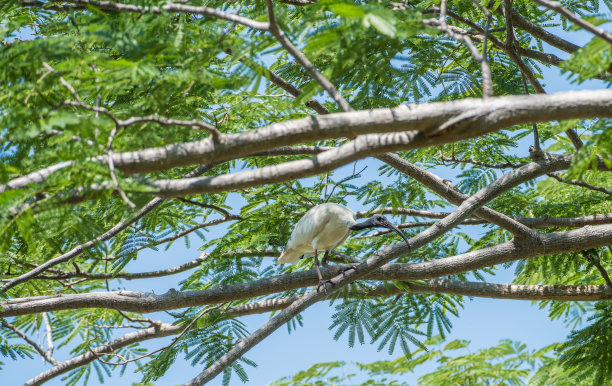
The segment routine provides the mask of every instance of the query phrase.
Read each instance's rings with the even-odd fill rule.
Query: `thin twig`
[[[455,40],[462,43],[467,47],[473,58],[477,62],[481,65],[483,87],[483,95],[488,97],[493,96],[493,92],[491,70],[485,57],[481,54],[473,43],[470,37],[467,35],[459,33],[452,27],[443,22],[433,19],[426,19],[422,21],[426,25],[434,27],[445,33],[450,37]]]
[[[202,264],[209,258],[210,254],[206,253],[202,253],[199,257],[181,265],[165,269],[154,271],[130,273],[126,272],[112,273],[92,273],[79,271],[75,272],[66,271],[55,269],[49,269],[50,275],[41,275],[33,279],[50,280],[65,279],[78,277],[90,280],[123,279],[129,280],[144,279],[167,276],[180,273],[196,267]],[[257,250],[230,251],[222,254],[217,257],[224,258],[234,257],[238,258],[257,256],[274,257],[278,257],[281,253],[273,249]],[[113,259],[104,259],[109,261]],[[8,279],[0,279],[2,281]]]
[[[503,164],[493,164],[487,163],[480,161],[474,160],[473,158],[463,159],[457,159],[454,155],[451,157],[445,157],[440,149],[440,157],[443,161],[448,162],[468,163],[489,168],[501,169],[512,168],[517,168],[525,165],[525,163],[515,164],[517,163],[507,162]]]
[[[342,96],[331,82],[322,75],[306,57],[302,52],[297,49],[285,35],[277,23],[274,13],[272,0],[266,0],[269,22],[269,31],[279,42],[306,70],[329,94],[344,112],[354,111],[350,105]]]
[[[494,92],[490,69],[488,62],[487,49],[488,37],[487,33],[483,35],[483,41],[482,56],[481,69],[483,80],[482,79],[483,87],[483,98],[493,96]],[[471,0],[485,15],[487,20],[485,26],[484,30],[489,32],[492,21],[492,16],[491,12],[487,9],[477,0]],[[488,80],[484,78],[488,76]]]
[[[431,221],[429,222],[414,222],[398,224],[396,228],[404,229],[422,227],[428,227],[434,225],[437,221]],[[363,239],[377,237],[394,232],[395,231],[389,230],[384,230],[364,235],[352,237],[354,239]],[[462,222],[457,226],[468,225],[476,225],[487,224],[488,221],[480,219],[467,219]]]
[[[307,197],[303,195],[292,187],[292,183],[283,183],[284,187],[285,186],[292,191],[292,192],[300,197],[313,206],[316,205],[312,200]]]
[[[131,219],[126,220],[122,220],[110,229],[101,235],[85,243],[79,245],[67,252],[59,256],[49,260],[35,268],[6,283],[0,290],[2,293],[19,284],[29,280],[52,267],[64,262],[68,261],[82,253],[97,244],[108,240],[116,235],[132,224],[136,222],[165,201],[166,198],[156,197],[141,208],[139,212],[134,215]],[[199,176],[214,167],[217,163],[207,163],[199,166],[185,176],[187,178]]]
[[[11,330],[25,341],[31,346],[48,362],[54,365],[58,365],[58,361],[46,352],[37,344],[33,341],[24,333],[15,326],[7,322],[0,318],[0,324],[4,327]]]
[[[569,184],[586,188],[592,190],[604,193],[612,196],[612,190],[603,187],[590,184],[580,180],[569,179],[561,178],[558,174],[554,173],[549,173],[548,176],[553,178],[562,183]]]
[[[97,116],[100,112],[101,113],[110,118],[118,128],[126,127],[134,124],[151,122],[156,123],[162,126],[179,126],[195,128],[209,131],[211,133],[212,137],[217,139],[221,137],[222,133],[214,126],[198,120],[189,120],[189,121],[153,116],[131,117],[125,120],[122,120],[118,118],[107,109],[98,105],[94,106],[87,105],[80,101],[78,102],[67,100],[62,103],[62,105],[82,108],[96,113]]]
[[[603,267],[599,261],[599,257],[597,256],[593,257],[590,250],[585,250],[581,251],[581,253],[587,260],[597,268],[607,285],[611,288],[612,288],[612,282],[607,272]]]
[[[226,217],[232,216],[227,210],[219,206],[210,204],[203,203],[179,197],[178,200],[184,203],[201,207],[202,208],[211,209],[221,213],[222,214]]]
[[[331,191],[327,197],[326,196],[325,202],[328,202],[329,200],[332,196],[334,192],[337,187],[345,182],[346,182],[357,177],[366,169],[367,169],[367,165],[362,168],[359,172],[356,172],[356,169],[357,161],[356,161],[353,166],[353,171],[351,175],[345,178],[334,184]]]
[[[107,159],[111,178],[114,184],[116,189],[125,203],[128,204],[132,211],[136,210],[136,206],[127,196],[123,190],[120,185],[117,177],[115,173],[115,170],[113,158],[113,152],[112,147],[115,136],[117,133],[117,125],[112,130],[110,134],[108,139],[107,152]]]
[[[82,104],[83,103],[79,95],[72,85],[65,80],[61,75],[59,78],[61,83],[68,89],[78,102],[78,103]],[[43,61],[43,65],[48,71],[48,73],[43,75],[38,81],[39,82],[49,73],[57,73],[57,71],[47,63]]]
[[[219,305],[203,309],[172,341],[169,345],[160,348],[156,350],[132,359],[126,359],[119,355],[114,353],[106,352],[96,353],[90,347],[89,351],[95,355],[97,360],[106,364],[115,366],[124,365],[128,363],[137,361],[150,356],[154,354],[168,349],[172,347],[193,325],[205,314],[214,310],[218,309],[226,304],[224,303],[219,304]],[[108,362],[103,360],[99,358],[106,355],[118,357],[122,360],[118,363]]]
[[[190,127],[196,129],[200,129],[209,131],[213,138],[217,139],[222,136],[222,134],[217,127],[201,121],[195,120],[185,121],[167,118],[163,117],[149,116],[145,116],[141,117],[131,117],[125,120],[120,120],[118,125],[122,127],[131,125],[137,123],[147,122],[151,122],[156,123],[162,126],[181,126]]]
[[[538,153],[542,151],[540,143],[538,127],[536,123],[532,123],[533,132],[534,136],[534,151]],[[524,89],[526,95],[530,95],[529,90],[525,76],[522,72],[521,77]]]

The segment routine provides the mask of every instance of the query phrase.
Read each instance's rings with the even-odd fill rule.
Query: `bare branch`
[[[588,225],[593,225],[612,224],[612,213],[598,214],[577,217],[554,217],[546,215],[534,218],[526,217],[510,216],[515,220],[520,222],[532,228],[551,227],[582,227]],[[404,208],[383,207],[370,211],[363,211],[357,212],[357,218],[362,218],[372,213],[406,215],[418,217],[435,218],[443,218],[450,214],[449,212],[437,212]]]
[[[249,66],[261,68],[265,71],[265,75],[273,84],[286,91],[294,97],[297,97],[303,93],[303,91],[267,68],[262,68],[249,57],[245,56],[237,59]],[[316,100],[314,98],[306,102],[305,101],[305,106],[312,109],[320,114],[330,114],[329,110]],[[226,49],[225,52],[231,55],[233,54],[231,50]]]
[[[562,6],[560,2],[545,0],[534,0],[535,2],[548,8],[560,14],[578,26],[592,33],[602,39],[606,41],[607,43],[612,44],[612,35],[608,33],[604,30],[580,18]]]
[[[230,214],[229,216],[222,218],[213,220],[196,225],[181,232],[175,235],[151,242],[151,244],[143,245],[130,252],[139,251],[144,249],[149,248],[162,244],[174,241],[187,235],[199,229],[220,224],[225,222],[239,220],[243,218],[240,216]],[[117,255],[116,257],[124,256],[122,255]]]
[[[79,95],[72,85],[65,80],[61,75],[59,78],[62,85],[68,89],[79,103],[81,104],[83,103]],[[47,74],[52,73],[57,73],[57,71],[47,63],[43,62],[43,66],[49,71],[41,77],[38,81],[39,83]]]
[[[115,171],[113,160],[113,153],[112,146],[114,138],[117,133],[117,127],[115,126],[112,130],[110,134],[108,139],[107,152],[107,159],[111,178],[114,184],[116,189],[119,193],[124,202],[130,207],[133,212],[136,208],[136,205],[130,200],[122,189],[116,176]]]
[[[439,20],[431,19],[427,19],[423,20],[423,24],[434,27],[445,33],[450,37],[455,40],[462,43],[467,47],[475,61],[481,64],[483,96],[488,97],[493,96],[492,78],[489,66],[485,56],[480,53],[468,35],[459,33],[453,28],[447,25],[441,17]]]
[[[534,37],[543,41],[570,54],[578,50],[580,47],[563,39],[556,35],[549,32],[543,28],[533,23],[525,18],[512,8],[511,12],[512,24],[516,27],[524,30],[529,33]],[[522,57],[527,55],[521,53]],[[501,7],[497,9],[501,11]]]
[[[4,285],[0,290],[5,292],[11,288],[32,278],[52,267],[59,264],[70,260],[98,243],[108,240],[123,230],[130,225],[137,221],[151,211],[165,200],[162,198],[155,198],[148,203],[137,213],[131,218],[128,220],[122,220],[103,234],[90,241],[75,247],[69,251],[42,264],[36,268],[18,277],[13,279]]]
[[[120,365],[124,365],[128,363],[137,361],[150,356],[154,354],[168,349],[172,347],[204,314],[206,314],[221,307],[225,304],[223,303],[216,306],[211,307],[201,310],[191,322],[174,338],[170,344],[148,353],[128,360],[121,358],[121,362],[117,363],[107,362],[100,359],[101,356],[110,355],[119,356],[111,353],[95,353],[97,359],[102,362],[107,364],[116,366]]]
[[[200,265],[208,259],[210,254],[206,253],[202,253],[199,257],[181,265],[165,269],[155,271],[131,273],[127,272],[111,273],[113,272],[94,273],[79,271],[72,272],[55,269],[49,269],[50,274],[37,276],[33,279],[48,279],[52,280],[74,278],[84,278],[90,280],[122,279],[129,280],[143,279],[167,276],[183,272],[196,267]],[[257,256],[278,257],[281,252],[270,249],[258,250],[245,249],[247,250],[231,251],[221,254],[219,258],[237,258]]]
[[[10,299],[1,303],[0,317],[6,317],[68,309],[87,308],[96,308],[119,309],[132,312],[146,313],[247,299],[314,285],[318,282],[317,272],[313,269],[273,277],[265,278],[242,284],[225,286],[199,291],[180,292],[172,291],[162,295],[132,291],[98,292],[78,294],[67,294]],[[367,280],[421,280],[451,275],[522,259],[559,253],[572,252],[609,245],[612,239],[612,225],[597,225],[574,230],[541,234],[538,241],[522,240],[514,240],[491,247],[454,256],[428,262],[405,264],[388,264],[365,275],[360,279]],[[391,250],[380,252],[390,258],[401,254],[396,247]],[[326,269],[322,269],[325,278],[331,278],[334,272]]]
[[[580,180],[569,179],[565,179],[561,177],[555,173],[548,173],[547,175],[555,179],[560,182],[573,185],[583,187],[592,190],[604,193],[612,196],[612,190],[603,187],[590,184]]]
[[[52,333],[52,329],[49,318],[46,312],[42,312],[42,316],[45,326],[46,332],[45,334],[47,342],[47,349],[45,358],[53,358],[53,353],[54,347]],[[50,362],[55,365],[56,363]]]
[[[58,363],[49,352],[45,352],[42,347],[41,347],[33,341],[23,332],[13,325],[7,322],[0,318],[0,324],[4,327],[10,330],[21,338],[25,341],[31,346],[48,362],[54,365]]]
[[[119,3],[108,1],[80,0],[53,0],[54,3],[61,3],[63,4],[50,7],[47,4],[37,0],[22,0],[22,6],[43,7],[57,11],[86,10],[89,5],[105,12],[121,12],[142,13],[149,12],[159,14],[166,12],[172,13],[172,12],[196,14],[204,15],[229,21],[237,24],[241,24],[259,31],[268,31],[268,23],[259,22],[234,14],[203,6],[196,6],[173,3],[168,3],[162,7],[150,6],[145,7],[136,5]]]
[[[427,227],[432,226],[437,222],[432,221],[430,222],[414,222],[398,224],[396,228],[404,229],[408,228]],[[390,230],[381,230],[383,231],[378,231],[365,235],[352,237],[355,239],[364,239],[369,238],[376,237],[395,232]],[[473,219],[465,220],[457,225],[479,225],[489,223],[484,220]]]
[[[201,207],[202,208],[211,209],[216,211],[219,212],[226,217],[233,216],[226,210],[216,205],[208,204],[190,200],[180,197],[179,196],[178,200],[184,203]]]
[[[510,162],[507,162],[503,164],[493,164],[487,163],[480,161],[474,160],[473,158],[463,159],[457,159],[454,155],[451,157],[447,157],[443,155],[442,151],[440,151],[440,158],[444,161],[449,162],[468,163],[489,168],[500,169],[513,168],[517,168],[525,165],[524,163],[518,164]]]
[[[384,208],[377,208],[373,210],[369,211],[360,211],[356,212],[356,218],[363,218],[375,213],[386,214],[408,215],[411,216],[433,218],[443,218],[450,214],[449,212],[438,212],[406,208],[382,207]]]
[[[299,119],[271,125],[260,129],[222,136],[218,143],[209,138],[194,142],[175,144],[114,155],[114,165],[126,173],[141,173],[211,161],[218,162],[234,159],[284,146],[288,146],[308,141],[345,137],[353,137],[361,134],[399,132],[404,139],[402,145],[384,146],[380,139],[376,141],[378,149],[389,151],[396,149],[412,149],[466,139],[514,125],[552,120],[602,117],[611,117],[612,90],[585,90],[534,96],[510,96],[481,99],[464,99],[459,101],[427,103],[393,108],[334,114]],[[19,189],[31,183],[41,183],[52,173],[72,165],[74,161],[67,161],[12,180],[0,187],[0,193],[10,189]],[[434,137],[423,137],[420,133],[434,130],[447,121],[464,113],[477,111],[469,120],[465,120]],[[106,163],[106,157],[98,156],[89,161]]]
[[[39,374],[35,377],[25,382],[25,385],[39,385],[59,375],[91,362],[96,359],[99,354],[106,352],[111,352],[120,348],[128,346],[135,343],[154,338],[169,336],[178,333],[180,326],[175,326],[164,323],[159,323],[158,325],[126,334],[106,344],[97,347],[81,355],[72,358],[66,361],[55,364],[54,367]]]
[[[395,155],[389,154],[382,156],[378,156],[380,160],[388,164],[397,170],[408,175],[452,203],[459,204],[469,197],[462,193],[450,183],[450,181],[444,180],[430,172],[410,163]],[[531,235],[532,231],[522,224],[503,214],[484,206],[475,212],[477,216],[497,225],[517,235]]]
[[[266,0],[269,22],[269,31],[278,41],[306,70],[330,95],[342,110],[345,112],[353,111],[352,107],[348,103],[337,90],[334,85],[321,74],[301,51],[298,50],[285,35],[278,25],[274,13],[272,0]]]
[[[144,122],[151,122],[156,123],[162,126],[181,126],[204,130],[209,131],[213,138],[217,138],[223,135],[218,128],[214,126],[204,122],[196,120],[185,121],[167,118],[163,117],[149,116],[145,116],[141,117],[132,117],[125,120],[118,120],[118,126],[123,127]]]

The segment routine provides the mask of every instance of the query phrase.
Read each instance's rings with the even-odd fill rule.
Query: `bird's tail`
[[[303,254],[302,252],[297,251],[289,249],[286,249],[277,260],[276,264],[290,263],[294,263],[298,261]]]

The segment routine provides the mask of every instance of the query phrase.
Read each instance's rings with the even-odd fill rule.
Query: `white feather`
[[[286,249],[277,261],[277,264],[286,263],[292,263],[298,261],[302,255],[314,255],[315,250],[319,252],[332,250],[344,242],[350,233],[349,227],[356,224],[355,217],[355,213],[349,209],[341,205],[332,203],[326,203],[315,206],[306,212],[296,225],[287,244]]]

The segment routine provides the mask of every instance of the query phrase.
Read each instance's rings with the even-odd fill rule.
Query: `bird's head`
[[[411,248],[409,241],[405,234],[398,228],[389,221],[385,216],[379,214],[375,214],[362,222],[349,227],[349,229],[354,230],[359,230],[367,228],[376,228],[383,227],[392,230],[400,235],[404,240],[409,248]]]

